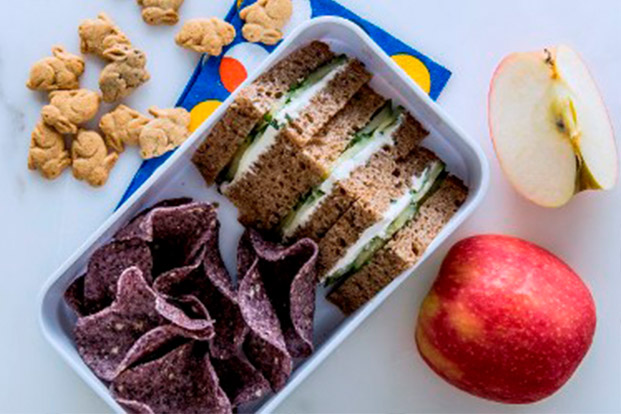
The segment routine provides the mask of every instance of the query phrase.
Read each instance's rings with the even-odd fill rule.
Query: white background
[[[481,1],[342,0],[344,4],[451,68],[454,74],[439,101],[460,126],[480,143],[491,161],[492,173],[490,192],[480,209],[431,260],[374,314],[290,398],[281,411],[338,412],[573,412],[621,412],[621,188],[605,193],[580,195],[563,209],[547,210],[531,205],[514,193],[501,173],[493,153],[486,122],[486,99],[490,78],[497,63],[508,52],[530,50],[565,42],[582,53],[600,87],[616,130],[621,132],[621,1]],[[104,189],[94,190],[72,178],[68,172],[54,182],[44,181],[25,167],[31,130],[44,100],[40,94],[27,90],[24,85],[30,64],[48,53],[53,43],[62,43],[74,52],[78,50],[77,26],[80,20],[106,10],[138,46],[147,51],[152,79],[127,101],[141,111],[153,104],[167,107],[175,102],[198,57],[173,45],[174,28],[150,28],[143,23],[134,0],[26,0],[4,1],[0,18],[0,246],[0,412],[102,412],[109,411],[42,339],[37,322],[37,295],[43,282],[111,212],[140,162],[136,151],[125,152]],[[546,247],[567,261],[593,289],[599,319],[593,347],[574,377],[559,393],[539,404],[523,407],[504,406],[473,398],[445,384],[424,365],[413,347],[413,327],[419,302],[429,286],[444,253],[455,240],[478,233],[506,233],[520,236]],[[181,19],[193,16],[224,16],[232,1],[186,0]],[[101,64],[89,57],[83,84],[94,89]]]

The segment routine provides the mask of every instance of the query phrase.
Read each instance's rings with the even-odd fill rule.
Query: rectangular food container
[[[105,384],[98,379],[82,361],[74,345],[72,331],[76,318],[63,299],[63,293],[72,281],[85,270],[88,259],[94,250],[109,240],[120,227],[142,209],[162,199],[178,196],[189,196],[198,200],[219,203],[219,218],[221,223],[220,244],[223,258],[229,270],[235,269],[235,258],[238,239],[243,229],[236,220],[237,214],[236,208],[213,188],[207,188],[199,173],[190,161],[192,154],[235,97],[234,93],[218,109],[107,221],[54,273],[44,285],[40,299],[40,322],[45,337],[64,359],[115,412],[124,412],[110,395]],[[435,250],[473,211],[481,201],[488,187],[489,173],[486,159],[481,149],[457,127],[448,117],[358,26],[342,18],[322,17],[310,21],[301,26],[283,42],[242,86],[252,81],[259,74],[286,55],[313,40],[320,40],[329,44],[335,52],[341,52],[360,59],[374,76],[370,85],[380,93],[405,107],[430,131],[430,135],[423,144],[434,151],[447,163],[449,171],[463,179],[470,189],[467,201],[429,247],[419,264]],[[303,362],[298,364],[284,389],[260,403],[246,409],[265,413],[274,411],[284,399],[396,289],[416,272],[416,266],[400,276],[355,314],[347,318],[325,300],[325,293],[322,288],[318,289],[315,322],[315,353]]]

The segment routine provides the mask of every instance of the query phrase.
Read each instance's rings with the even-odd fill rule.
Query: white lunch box
[[[190,160],[196,149],[233,100],[234,93],[191,136],[77,251],[52,275],[43,288],[40,300],[40,321],[43,332],[48,341],[95,392],[117,412],[124,412],[110,395],[107,388],[82,361],[74,345],[72,331],[76,318],[63,299],[64,291],[76,277],[82,274],[93,251],[108,241],[117,230],[142,209],[160,200],[173,197],[188,196],[198,200],[219,203],[220,245],[223,258],[229,270],[235,270],[236,245],[242,232],[235,207],[212,187],[207,189],[202,178]],[[374,76],[371,85],[377,91],[410,111],[430,132],[423,145],[433,150],[447,163],[449,171],[461,178],[469,186],[469,195],[465,203],[428,249],[419,264],[427,257],[471,214],[481,201],[488,187],[489,175],[487,160],[478,145],[457,128],[440,107],[435,103],[356,25],[342,18],[322,17],[303,24],[280,45],[242,86],[243,87],[275,62],[300,47],[314,40],[320,40],[329,44],[336,53],[342,52],[361,60]],[[355,314],[346,318],[332,305],[326,301],[323,289],[318,289],[315,319],[315,354],[296,366],[287,384],[281,391],[244,410],[271,412],[310,374],[396,289],[416,271],[417,265],[400,276]]]

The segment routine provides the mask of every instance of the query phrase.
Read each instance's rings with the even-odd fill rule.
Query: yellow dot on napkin
[[[216,100],[209,100],[198,104],[190,111],[190,115],[191,119],[189,128],[191,132],[195,131],[221,104],[221,102]]]
[[[392,59],[405,71],[407,75],[411,77],[426,93],[430,93],[431,81],[429,71],[421,61],[410,55],[402,54],[392,56]]]

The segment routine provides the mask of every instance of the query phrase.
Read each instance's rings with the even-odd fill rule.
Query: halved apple
[[[511,54],[502,61],[495,73],[491,83],[489,97],[489,122],[491,135],[501,167],[517,191],[536,204],[548,207],[559,207],[568,202],[575,193],[588,189],[607,190],[616,184],[618,167],[617,152],[612,127],[604,103],[586,66],[576,52],[566,46],[560,46],[537,52]]]

